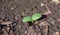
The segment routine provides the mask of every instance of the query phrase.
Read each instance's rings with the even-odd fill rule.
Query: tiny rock
[[[60,19],[57,19],[57,21],[60,21]]]
[[[12,10],[15,8],[11,7]]]
[[[41,6],[44,6],[43,2],[42,4],[41,2]]]
[[[55,32],[55,35],[59,35],[59,32]]]

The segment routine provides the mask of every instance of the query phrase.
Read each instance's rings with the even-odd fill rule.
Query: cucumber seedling
[[[22,22],[32,22],[32,23],[38,19],[39,19],[43,16],[39,13],[35,13],[37,14],[33,14],[31,18],[31,16],[27,16],[23,18]]]

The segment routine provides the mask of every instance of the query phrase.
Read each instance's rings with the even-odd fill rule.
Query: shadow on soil
[[[36,21],[38,21],[46,18],[48,16],[46,15],[41,15],[43,16]]]
[[[29,26],[32,26],[34,24],[32,22],[28,22]]]

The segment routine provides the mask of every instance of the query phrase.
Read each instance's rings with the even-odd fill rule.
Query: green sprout
[[[32,14],[32,18],[31,16],[27,16],[24,18],[23,18],[22,22],[32,22],[32,23],[38,19],[39,19],[43,16],[41,14],[37,13],[33,15]]]

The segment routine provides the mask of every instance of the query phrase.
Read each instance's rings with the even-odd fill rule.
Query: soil
[[[57,4],[53,2],[51,1],[53,0],[0,0],[0,35],[60,35],[60,3],[58,4]],[[36,13],[41,13],[42,14],[42,18],[34,22],[34,24],[30,23],[23,23],[22,20],[25,16],[30,16]]]

